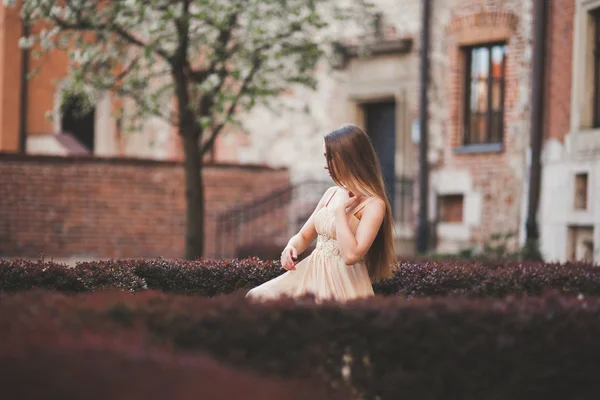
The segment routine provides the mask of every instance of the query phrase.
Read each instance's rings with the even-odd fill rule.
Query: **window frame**
[[[504,138],[506,103],[506,57],[508,52],[505,50],[500,80],[500,85],[501,107],[499,111],[501,117],[498,138],[492,139],[492,133],[491,124],[494,112],[492,109],[492,91],[493,79],[491,67],[492,65],[492,49],[496,46],[502,46],[508,48],[508,43],[505,39],[500,41],[494,41],[478,43],[466,46],[461,46],[460,50],[464,65],[462,76],[463,80],[463,89],[462,116],[462,124],[461,146],[458,150],[459,153],[494,151],[501,151],[503,147]],[[472,75],[472,59],[473,49],[487,48],[489,51],[489,57],[488,61],[489,69],[486,88],[487,92],[486,123],[485,142],[473,142],[473,137],[471,119],[473,114],[470,105],[471,99]]]

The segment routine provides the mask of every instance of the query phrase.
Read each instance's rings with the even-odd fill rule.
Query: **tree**
[[[280,93],[291,85],[316,86],[315,67],[328,53],[332,27],[339,21],[345,21],[345,30],[354,22],[358,29],[372,6],[364,0],[349,0],[344,7],[339,0],[30,0],[22,0],[21,13],[24,20],[41,27],[36,34],[21,40],[21,46],[28,47],[35,46],[43,52],[64,48],[70,56],[67,90],[93,98],[107,90],[133,105],[122,110],[131,112],[123,116],[130,129],[138,129],[149,115],[164,119],[177,128],[183,142],[187,208],[186,259],[203,256],[204,194],[201,171],[203,155],[211,149],[224,126],[239,119],[239,114]],[[4,0],[9,6],[15,0]]]

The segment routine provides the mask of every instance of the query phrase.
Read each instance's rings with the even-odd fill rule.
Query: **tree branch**
[[[215,58],[208,67],[204,69],[194,70],[188,65],[187,74],[195,82],[200,83],[213,73],[217,72],[216,69],[220,62],[222,64],[236,53],[240,47],[239,43],[234,44],[229,50],[226,50],[233,36],[233,31],[237,23],[239,15],[239,10],[231,15],[227,25],[228,29],[220,30],[218,45],[215,48],[215,53],[218,57]],[[290,22],[290,29],[283,33],[278,34],[267,43],[264,44],[253,52],[254,54],[266,50],[276,43],[289,37],[301,29],[301,22]],[[227,72],[224,65],[219,70],[219,74],[222,79],[219,85],[222,85],[223,81],[226,76],[222,76]]]
[[[88,20],[84,20],[79,9],[75,10],[71,7],[71,3],[67,1],[67,4],[72,11],[77,15],[76,19],[76,23],[71,23],[55,15],[49,14],[50,18],[61,28],[64,30],[80,31],[103,32],[111,32],[118,35],[125,41],[134,46],[144,48],[150,44],[145,43],[132,35],[132,34],[122,27],[114,23],[95,24]],[[170,64],[172,63],[172,57],[163,49],[156,47],[154,50],[157,54]]]
[[[177,63],[179,67],[185,67],[189,64],[188,60],[189,42],[189,25],[190,27],[189,14],[190,0],[182,0],[183,10],[181,17],[175,20],[175,26],[178,36],[178,45],[173,58],[175,63]]]
[[[140,58],[139,56],[136,56],[126,68],[114,77],[114,82],[118,82],[126,78],[129,73],[138,65]]]
[[[227,49],[233,36],[233,32],[237,24],[239,14],[238,10],[229,16],[225,29],[219,29],[219,36],[216,44],[214,48],[215,57],[207,68],[193,70],[188,63],[187,70],[187,74],[191,80],[201,84],[207,77],[216,72],[217,66],[223,63],[235,53],[239,47],[239,44],[234,45],[228,51]],[[221,70],[225,69],[225,66],[222,66]]]
[[[137,96],[132,92],[128,92],[124,90],[117,91],[121,97],[129,98],[134,101],[139,108],[143,110],[148,111],[155,117],[159,118],[167,123],[171,126],[177,126],[178,121],[170,116],[163,113],[157,110],[152,110],[145,106],[145,104],[143,100]]]
[[[252,54],[253,64],[251,70],[244,80],[240,89],[231,104],[226,114],[225,120],[213,127],[211,135],[208,141],[207,140],[200,150],[202,155],[206,154],[211,149],[215,142],[218,135],[224,127],[227,121],[233,114],[238,103],[245,93],[254,76],[261,66],[260,58],[260,54],[270,48],[275,44],[291,36],[301,28],[300,24],[296,22],[290,23],[290,29],[287,31],[279,34],[272,40],[255,49]],[[210,97],[213,98],[220,90],[227,76],[226,69],[224,74],[220,75],[220,81]]]
[[[255,56],[252,67],[248,74],[245,78],[236,96],[230,105],[223,121],[212,128],[212,132],[210,137],[201,148],[201,154],[204,155],[213,147],[217,137],[227,122],[227,121],[233,114],[240,100],[245,94],[256,73],[259,69],[262,63],[256,54]]]

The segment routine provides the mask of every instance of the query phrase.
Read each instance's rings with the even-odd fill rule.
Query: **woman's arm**
[[[299,254],[303,253],[316,238],[317,234],[314,223],[314,218],[316,214],[326,203],[333,195],[337,187],[330,187],[324,194],[313,212],[298,233],[289,240],[282,254],[282,266],[287,269],[295,269],[294,265],[295,263],[293,259],[298,257]]]
[[[346,265],[353,265],[360,261],[369,250],[380,228],[385,216],[385,205],[383,201],[379,200],[369,202],[363,209],[361,219],[357,228],[355,236],[351,231],[346,210],[347,207],[355,202],[345,191],[340,191],[341,198],[335,211],[335,217],[336,235],[339,249]]]

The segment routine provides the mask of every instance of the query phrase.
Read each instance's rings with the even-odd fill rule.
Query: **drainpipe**
[[[545,67],[545,55],[547,42],[546,33],[547,25],[548,7],[547,0],[535,0],[535,16],[533,60],[532,67],[532,103],[530,137],[531,141],[531,154],[530,177],[526,226],[526,249],[537,249],[539,234],[537,219],[537,215],[539,204],[541,180],[541,151],[543,135],[544,99]]]
[[[20,121],[19,152],[25,155],[27,144],[27,118],[28,96],[28,80],[27,76],[29,69],[29,61],[30,53],[29,49],[23,48],[21,51],[21,78],[20,86],[21,92],[19,117]],[[28,37],[30,33],[29,16],[24,16],[22,23],[22,37]]]
[[[418,254],[424,254],[428,249],[429,230],[428,223],[428,192],[429,188],[428,169],[428,99],[427,94],[429,78],[429,45],[431,2],[430,0],[422,0],[422,23],[420,60],[421,64],[420,87],[420,102],[419,111],[420,129],[419,152],[419,213],[417,231],[416,249]]]

